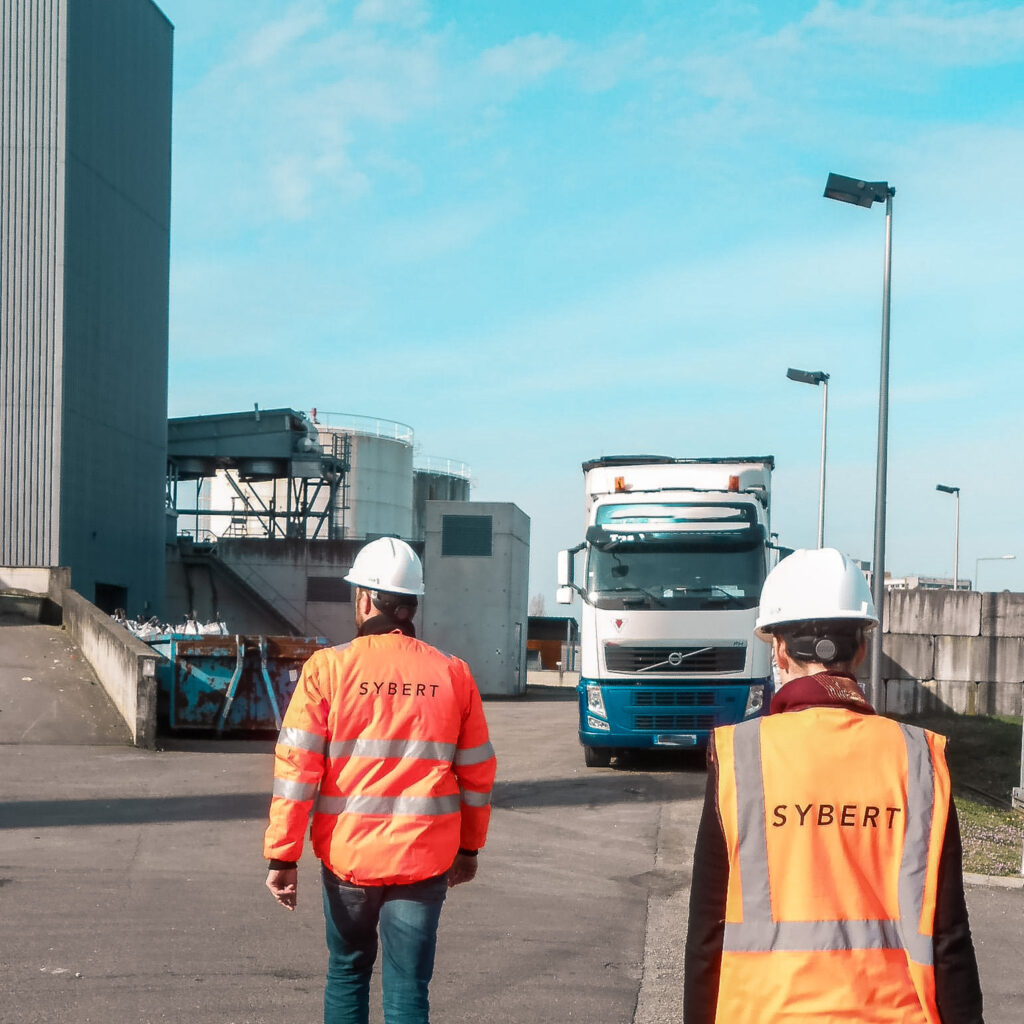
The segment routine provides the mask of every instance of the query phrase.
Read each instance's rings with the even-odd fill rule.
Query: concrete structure
[[[158,656],[148,647],[69,587],[70,573],[66,567],[52,569],[28,568],[0,568],[0,610],[13,607],[30,620],[47,621],[50,615],[42,613],[52,607],[57,609],[56,622],[62,622],[65,632],[95,674],[96,678],[126,724],[132,740],[137,746],[152,747],[155,741],[157,718],[155,669]],[[27,602],[33,598],[37,601],[35,615]],[[31,675],[24,681],[33,682]]]
[[[426,509],[428,501],[469,501],[471,494],[470,469],[466,463],[456,460],[433,457],[426,457],[419,460],[419,464],[414,468],[413,481],[413,536],[420,541],[426,538]]]
[[[970,714],[1021,714],[1024,677],[1024,594],[914,589],[890,591],[887,595],[884,624],[881,692],[867,692],[877,709],[893,713],[942,710]]]
[[[321,447],[315,427],[305,414],[286,408],[260,410],[257,404],[252,411],[177,418],[168,421],[168,498],[180,532],[190,534],[194,540],[212,539],[241,522],[243,535],[288,538],[330,538],[332,497],[337,493],[349,468],[347,459]],[[219,495],[213,493],[215,483],[222,485]]]
[[[520,695],[525,692],[528,607],[529,517],[512,503],[440,502],[427,503],[424,569],[427,590],[421,621],[423,639],[468,661],[483,695]]]
[[[346,642],[356,635],[350,585],[343,581],[363,541],[318,541],[224,537],[212,546],[182,544],[169,552],[167,606],[172,621],[180,621],[193,609],[201,622],[221,618],[233,633],[323,636],[335,643]]]
[[[4,185],[0,233],[0,565],[70,567],[74,588],[103,607],[126,606],[158,612],[163,595],[170,175],[172,26],[150,0],[0,0],[0,179]]]
[[[323,459],[344,467],[334,486],[311,494],[308,518],[315,528],[276,534],[335,541],[393,536],[420,541],[424,540],[426,502],[432,500],[470,500],[470,471],[463,461],[433,457],[422,458],[414,469],[414,430],[408,425],[391,420],[340,413],[320,413],[314,408],[308,416],[293,410],[262,411],[262,418],[284,413],[309,425],[310,436],[320,447]],[[192,513],[181,512],[179,531],[198,541],[213,541],[220,537],[263,537],[275,535],[259,510],[281,510],[295,504],[295,481],[235,465],[206,462],[190,470],[175,456],[180,446],[175,437],[181,426],[213,419],[205,416],[171,421],[170,455],[182,468],[182,480],[202,478],[199,490],[183,488],[177,505],[183,510],[187,501]],[[221,415],[215,419],[252,421],[254,412]]]

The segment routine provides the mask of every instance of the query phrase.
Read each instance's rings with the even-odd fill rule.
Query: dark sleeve
[[[962,845],[956,809],[951,796],[946,831],[939,866],[933,939],[936,1002],[942,1024],[983,1024],[982,996],[976,958],[969,923],[963,884],[962,863]]]
[[[683,1024],[713,1024],[716,1014],[723,940],[728,879],[728,851],[717,808],[717,789],[718,769],[713,746],[708,747],[708,774],[704,805],[696,839],[690,892],[689,915],[684,961]]]

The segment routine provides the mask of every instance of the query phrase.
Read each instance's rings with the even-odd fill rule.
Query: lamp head
[[[795,381],[817,386],[828,382],[831,376],[823,371],[807,371],[791,368],[787,369],[787,378]]]
[[[824,194],[825,197],[868,208],[875,202],[882,202],[895,194],[895,189],[890,187],[887,182],[868,182],[829,172]]]

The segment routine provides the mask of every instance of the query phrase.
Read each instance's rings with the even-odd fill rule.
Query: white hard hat
[[[408,544],[397,538],[385,537],[370,542],[359,551],[349,573],[343,578],[352,585],[382,592],[418,596],[424,593],[422,565],[418,556]]]
[[[872,628],[879,623],[865,576],[858,566],[844,554],[833,548],[797,550],[781,561],[768,575],[762,589],[755,631],[762,640],[768,640],[774,627],[789,623],[837,620],[856,622],[866,628]]]

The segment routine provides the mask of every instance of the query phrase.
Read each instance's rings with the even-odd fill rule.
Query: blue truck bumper
[[[767,708],[771,695],[771,679],[746,680],[726,683],[706,680],[660,681],[656,684],[611,683],[582,679],[577,688],[579,703],[579,740],[584,746],[607,749],[688,749],[706,747],[712,730],[717,726],[738,723],[746,718],[751,687],[761,687],[763,708]],[[588,687],[600,686],[601,706],[595,708],[588,698]]]

